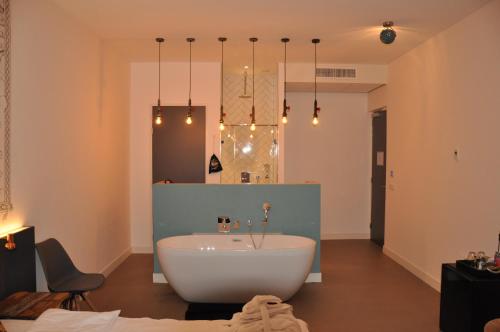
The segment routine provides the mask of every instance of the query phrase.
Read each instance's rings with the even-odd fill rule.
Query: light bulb
[[[220,131],[224,131],[225,127],[223,122],[220,122],[219,129]]]
[[[186,124],[190,125],[191,123],[192,125],[192,119],[191,115],[188,115],[186,119]]]
[[[251,132],[252,131],[255,131],[256,130],[256,126],[255,123],[252,123],[250,127]]]
[[[155,118],[155,124],[157,125],[161,125],[162,123],[162,117],[161,115],[157,115]]]
[[[314,118],[313,116],[312,124],[315,126],[319,124],[319,120],[317,116],[315,116]]]
[[[287,124],[288,123],[287,116],[283,116],[282,118],[282,122],[283,124]]]

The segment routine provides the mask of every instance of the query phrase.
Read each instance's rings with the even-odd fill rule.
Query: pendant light
[[[393,43],[397,36],[396,32],[393,28],[394,22],[390,21],[385,21],[387,22],[383,22],[383,29],[380,33],[380,38],[381,42],[385,44],[389,44]]]
[[[166,40],[163,38],[159,37],[155,39],[158,44],[158,97],[155,116],[154,123],[159,126],[163,123],[163,116],[161,110],[161,102],[160,98],[161,92],[161,44]]]
[[[221,82],[221,86],[220,107],[220,113],[219,130],[222,131],[225,129],[224,122],[224,116],[225,116],[223,108],[223,92],[224,72],[224,42],[228,39],[224,37],[219,37],[218,39],[221,43],[221,76],[220,78]]]
[[[291,40],[288,38],[282,38],[281,41],[283,42],[284,46],[284,95],[283,106],[282,121],[283,125],[288,123],[288,119],[287,119],[290,108],[287,104],[286,95],[287,91],[286,87],[287,88],[286,84],[287,84],[286,78],[287,72],[287,43]]]
[[[255,44],[258,40],[257,38],[253,37],[249,39],[252,43],[252,104],[251,121],[250,131],[254,131],[256,130],[255,111]]]
[[[195,40],[195,38],[186,38],[187,42],[189,42],[189,92],[188,109],[188,113],[186,119],[186,124],[191,125],[193,121],[192,118],[192,109],[191,94],[191,90],[192,82],[191,84],[192,78],[192,44]]]
[[[314,67],[315,67],[314,72],[314,108],[312,124],[315,126],[319,124],[318,113],[320,109],[317,104],[317,44],[320,43],[320,39],[312,39],[312,43],[314,44],[314,62],[315,60]]]

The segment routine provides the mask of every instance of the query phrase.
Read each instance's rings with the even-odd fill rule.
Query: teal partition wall
[[[247,233],[247,220],[251,218],[254,222],[254,232],[260,232],[260,222],[263,218],[262,204],[266,201],[270,202],[272,206],[269,215],[268,233],[279,232],[285,234],[305,236],[316,240],[316,254],[311,272],[320,273],[320,185],[316,184],[286,185],[237,185],[187,184],[154,184],[153,189],[153,204],[154,222],[153,233],[155,256],[154,273],[161,273],[156,252],[156,242],[165,237],[198,233],[217,233],[217,216],[229,216],[232,221],[241,220],[240,230],[230,232],[235,233]]]

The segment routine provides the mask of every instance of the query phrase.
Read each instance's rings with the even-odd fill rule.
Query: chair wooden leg
[[[88,297],[88,293],[83,293],[82,295],[81,293],[82,298],[88,305],[92,311],[97,311],[97,310]]]

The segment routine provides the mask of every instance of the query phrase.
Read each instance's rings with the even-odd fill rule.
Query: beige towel
[[[293,309],[290,305],[282,303],[281,299],[277,297],[268,295],[256,296],[244,306],[242,312],[234,315],[230,323],[235,332],[300,332],[301,328],[297,320],[293,315]]]

